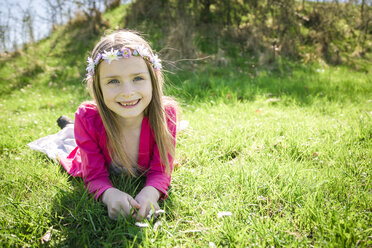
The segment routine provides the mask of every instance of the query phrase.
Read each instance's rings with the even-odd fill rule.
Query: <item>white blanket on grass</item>
[[[74,135],[74,124],[69,124],[57,133],[40,138],[28,144],[31,149],[45,153],[50,159],[55,160],[59,157],[67,157],[70,153],[76,146]]]

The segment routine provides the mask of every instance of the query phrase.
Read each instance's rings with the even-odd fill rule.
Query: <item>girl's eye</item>
[[[138,76],[134,78],[133,81],[139,81],[144,80],[144,78],[140,76]]]
[[[121,83],[117,80],[115,79],[111,80],[107,83],[110,84],[114,84]]]

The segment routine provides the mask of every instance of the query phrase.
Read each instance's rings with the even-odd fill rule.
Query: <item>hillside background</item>
[[[40,27],[52,33],[61,26],[79,22],[79,27],[92,36],[99,36],[103,30],[119,28],[132,28],[148,34],[150,39],[158,49],[165,49],[164,54],[172,58],[198,58],[206,54],[217,54],[221,56],[234,57],[246,54],[258,57],[260,64],[272,63],[277,55],[300,59],[305,62],[322,60],[329,64],[345,64],[360,69],[357,61],[360,57],[370,61],[371,39],[371,4],[370,0],[356,1],[296,1],[292,0],[280,1],[260,1],[236,0],[230,1],[218,0],[195,0],[177,1],[165,0],[153,2],[143,0],[130,3],[128,8],[110,21],[110,17],[102,19],[102,10],[112,10],[123,3],[119,0],[102,0],[94,1],[88,0],[68,1],[31,0],[26,2],[22,1],[13,3],[5,1],[1,9],[2,17],[0,21],[0,43],[2,52],[20,50],[24,46],[37,42],[39,37],[43,37],[48,32],[40,31]]]

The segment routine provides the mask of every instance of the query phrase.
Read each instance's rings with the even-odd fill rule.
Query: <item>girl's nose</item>
[[[120,90],[120,94],[124,96],[130,96],[134,94],[134,90],[133,86],[129,83],[125,82],[126,83],[122,84],[122,86]]]

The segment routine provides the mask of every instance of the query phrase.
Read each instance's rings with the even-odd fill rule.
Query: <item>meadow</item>
[[[226,66],[209,59],[167,74],[166,93],[176,98],[183,110],[179,120],[188,120],[189,127],[177,135],[177,159],[180,165],[174,170],[168,199],[160,204],[166,213],[155,220],[146,221],[148,228],[137,227],[132,219],[110,220],[106,208],[92,199],[86,192],[82,180],[69,177],[62,167],[43,154],[29,149],[27,143],[58,131],[57,118],[63,114],[73,118],[76,109],[82,101],[90,99],[83,81],[86,53],[75,54],[81,47],[90,45],[64,39],[66,35],[77,37],[79,33],[56,32],[52,37],[12,57],[1,58],[0,121],[0,242],[2,247],[37,247],[41,245],[55,247],[321,247],[372,247],[371,181],[372,141],[372,72],[357,71],[343,66],[333,67],[322,63],[304,64],[278,60],[276,68],[258,67],[255,59],[243,58],[230,61]],[[143,178],[133,179],[123,176],[111,178],[115,186],[134,195],[143,183]]]
[[[71,117],[81,101],[89,99],[82,82],[63,86],[57,84],[29,85],[2,95],[1,104],[1,202],[1,243],[6,246],[38,246],[46,233],[52,236],[47,242],[51,246],[176,246],[186,247],[225,246],[239,247],[252,246],[302,246],[343,247],[371,245],[371,84],[371,75],[342,68],[318,67],[314,65],[293,67],[281,72],[261,70],[254,76],[235,67],[218,67],[203,65],[190,75],[189,70],[168,75],[167,93],[177,98],[182,106],[182,120],[189,120],[189,127],[178,135],[177,154],[179,165],[174,172],[169,198],[161,205],[167,213],[158,220],[150,220],[148,229],[134,226],[134,220],[113,221],[108,218],[106,208],[86,194],[82,180],[69,177],[59,165],[40,153],[29,149],[27,143],[43,136],[57,132],[56,119],[63,113]],[[143,181],[122,177],[112,179],[120,187],[134,194]],[[231,212],[231,216],[218,216],[222,212]]]

